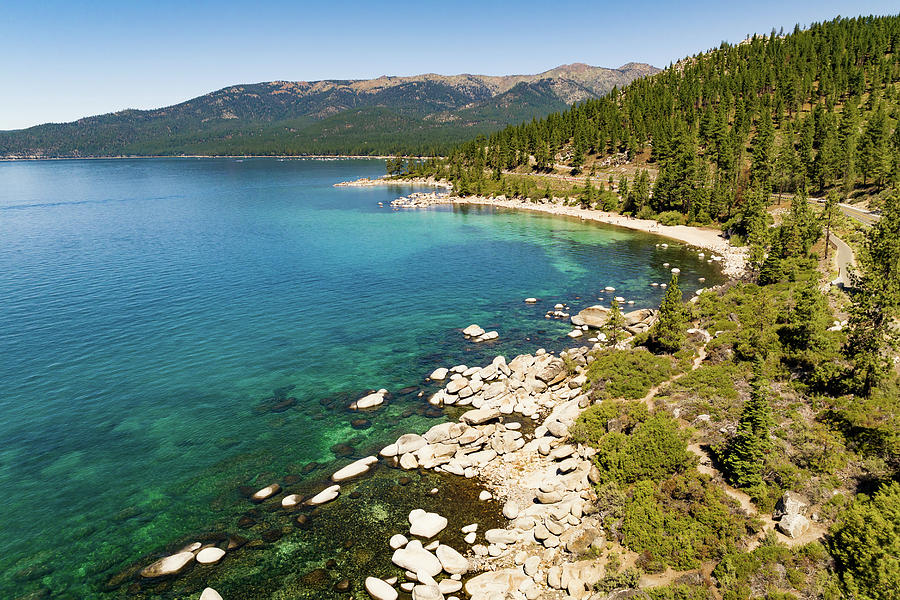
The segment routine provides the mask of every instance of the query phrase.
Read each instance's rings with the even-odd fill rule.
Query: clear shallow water
[[[432,423],[416,390],[367,415],[372,427],[357,431],[345,406],[368,389],[416,387],[436,365],[482,364],[495,355],[565,347],[567,324],[543,318],[555,302],[568,302],[574,309],[594,303],[608,284],[639,307],[657,305],[662,291],[647,284],[669,279],[665,261],[680,267],[685,291],[721,280],[712,267],[675,243],[662,250],[653,236],[561,218],[472,207],[401,211],[377,207],[410,188],[333,188],[335,182],[383,173],[382,161],[157,159],[0,163],[0,484],[6,493],[0,520],[5,545],[0,557],[0,598],[50,593],[54,597],[183,597],[210,581],[236,598],[323,597],[333,579],[362,565],[380,565],[358,528],[377,538],[410,508],[409,499],[435,483],[418,475],[402,495],[394,483],[399,474],[386,469],[358,484],[364,503],[351,511],[351,499],[316,515],[314,526],[181,579],[150,588],[135,584],[127,569],[200,532],[238,532],[251,539],[281,524],[267,513],[250,515],[261,524],[240,530],[235,523],[250,508],[236,488],[287,480],[300,491],[314,489],[335,465],[310,471],[309,463],[334,461],[333,444],[350,442],[357,457],[403,432],[424,430]],[[474,322],[499,331],[500,341],[489,346],[466,343],[458,330]],[[356,549],[342,547],[350,522],[356,527]],[[521,302],[528,295],[543,299],[534,307]],[[324,575],[318,571],[329,557],[336,561]],[[294,405],[275,407],[284,398],[297,398]]]

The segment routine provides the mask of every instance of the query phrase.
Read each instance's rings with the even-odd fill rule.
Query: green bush
[[[656,215],[656,220],[661,224],[666,226],[685,225],[685,215],[676,211],[666,211]]]
[[[704,400],[711,400],[719,398],[730,400],[735,400],[739,397],[736,387],[736,379],[739,374],[739,370],[734,364],[725,363],[716,365],[704,365],[699,368],[688,373],[676,381],[671,388],[673,392],[683,391],[694,395]]]
[[[669,378],[672,372],[672,362],[670,358],[655,355],[642,349],[632,350],[609,350],[599,353],[589,367],[586,375],[588,385],[596,398],[603,399],[611,398],[638,399],[646,395],[652,386],[657,385]]]
[[[574,441],[596,447],[599,442],[609,431],[609,426],[613,420],[617,429],[629,433],[637,424],[647,420],[650,415],[647,406],[641,402],[626,402],[606,401],[591,406],[580,414],[570,431],[570,435]]]
[[[710,589],[701,585],[676,584],[666,586],[646,589],[646,591],[652,600],[712,600],[714,597]]]
[[[840,517],[832,528],[828,544],[831,553],[835,559],[843,587],[848,596],[862,600],[897,600],[900,587],[900,484],[895,482],[882,486],[871,498],[859,497]]]
[[[631,490],[625,507],[622,528],[623,544],[631,550],[646,554],[648,558],[680,570],[698,568],[702,561],[720,558],[735,550],[738,543],[755,524],[741,510],[737,503],[729,498],[706,476],[693,471],[670,478],[660,484],[649,480],[639,481]]]
[[[610,432],[600,438],[596,445],[597,449],[594,461],[600,472],[601,482],[612,481],[622,484],[634,483],[645,479],[660,480],[684,471],[694,464],[694,457],[686,448],[689,433],[679,430],[677,422],[665,414],[657,414],[636,425],[630,434],[618,432]]]
[[[804,593],[804,597],[823,597],[822,590],[818,589],[817,577],[827,569],[827,554],[820,543],[815,542],[796,548],[790,548],[776,542],[773,534],[761,545],[750,552],[733,552],[724,557],[715,568],[713,575],[718,581],[724,600],[745,600],[751,597],[751,589],[783,590],[791,588]]]

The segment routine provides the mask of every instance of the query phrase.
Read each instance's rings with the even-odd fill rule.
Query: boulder
[[[338,497],[340,489],[340,485],[333,485],[320,492],[312,497],[305,504],[313,506],[320,505],[331,501]]]
[[[808,519],[803,514],[790,514],[782,516],[776,527],[784,534],[793,539],[799,538],[809,529],[810,523]]]
[[[396,600],[399,594],[394,588],[385,581],[381,579],[373,577],[367,577],[364,584],[366,591],[376,600]]]
[[[160,559],[141,570],[140,575],[145,578],[155,578],[178,574],[192,562],[195,558],[193,552],[181,552]]]
[[[396,442],[398,453],[400,455],[407,453],[414,453],[426,445],[428,441],[422,436],[417,434],[411,433],[402,435],[398,438]]]
[[[639,309],[623,314],[626,326],[633,326],[639,323],[645,323],[650,324],[655,319],[656,311],[652,309]]]
[[[485,332],[485,330],[476,324],[472,324],[464,329],[462,331],[465,336],[472,337],[477,337],[483,335]]]
[[[448,394],[457,394],[464,388],[468,386],[468,380],[463,377],[459,377],[452,380],[446,385],[446,390]]]
[[[438,585],[441,592],[443,595],[452,594],[461,590],[462,589],[462,585],[461,581],[456,580],[452,579],[445,579],[440,581]]]
[[[412,540],[405,548],[397,549],[393,554],[391,559],[394,564],[413,573],[423,573],[431,577],[438,575],[443,568],[439,560],[432,553],[425,549],[420,541],[416,540]]]
[[[222,596],[218,592],[212,588],[206,587],[202,592],[198,600],[223,600]]]
[[[332,481],[339,482],[347,480],[365,473],[379,460],[374,455],[358,460],[336,471],[331,477]]]
[[[376,407],[384,403],[387,390],[380,390],[378,391],[367,395],[353,403],[350,407],[352,409],[368,409]]]
[[[610,310],[600,305],[595,305],[584,309],[577,314],[570,318],[573,325],[580,326],[586,325],[593,328],[599,328],[603,326],[608,318]]]
[[[291,494],[286,496],[282,499],[281,504],[283,508],[290,509],[296,507],[301,501],[302,497],[298,494]]]
[[[524,300],[525,303],[533,304],[538,302],[538,299],[533,297],[529,297]]]
[[[533,577],[537,574],[540,564],[540,557],[536,556],[529,556],[524,562],[523,568],[525,572],[528,576]]]
[[[514,532],[504,529],[490,529],[485,532],[485,538],[489,543],[496,544],[513,544],[517,541],[518,537]]]
[[[514,500],[510,500],[505,503],[503,510],[503,515],[508,519],[512,520],[517,518],[520,512],[518,504]]]
[[[215,546],[201,549],[196,555],[196,561],[201,564],[212,564],[217,562],[225,556],[225,551]]]
[[[444,600],[444,597],[437,583],[430,583],[424,584],[415,585],[412,591],[412,600]]]
[[[276,483],[265,487],[259,490],[250,496],[250,500],[253,502],[261,502],[273,496],[281,491],[281,486]]]
[[[468,411],[462,415],[459,420],[469,425],[479,425],[500,417],[502,414],[500,410],[496,408],[482,408]]]
[[[572,527],[564,531],[560,536],[560,543],[565,546],[566,550],[577,556],[585,554],[594,544],[602,538],[602,532],[592,526]]]
[[[408,541],[405,535],[399,534],[395,534],[390,538],[389,543],[390,547],[395,550],[403,547],[407,545]]]
[[[447,376],[449,372],[448,368],[441,367],[436,369],[431,373],[430,378],[435,381],[443,381]]]
[[[471,596],[482,596],[491,597],[495,596],[504,597],[504,594],[515,591],[526,584],[532,581],[521,568],[508,568],[480,574],[466,582],[464,591]]]
[[[776,504],[773,516],[776,519],[789,515],[805,514],[809,504],[808,500],[796,492],[790,491],[786,491]]]
[[[470,566],[468,560],[460,553],[451,547],[440,543],[435,552],[445,571],[451,575],[456,574],[462,575],[468,571]]]
[[[411,453],[406,453],[401,456],[399,462],[400,467],[406,470],[410,470],[418,468],[419,464],[417,459],[415,455]]]
[[[420,509],[417,509],[410,512],[409,516],[410,528],[410,533],[413,535],[426,538],[431,538],[435,536],[447,526],[448,520],[444,517],[436,513],[431,513]]]
[[[550,385],[556,383],[565,377],[566,371],[565,364],[561,358],[553,357],[535,374],[536,378]]]

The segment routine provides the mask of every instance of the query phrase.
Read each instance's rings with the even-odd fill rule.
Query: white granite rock
[[[195,559],[193,552],[181,552],[160,559],[143,569],[140,573],[143,578],[153,578],[177,574]]]
[[[365,473],[379,460],[374,456],[369,456],[356,461],[340,469],[331,476],[332,481],[339,482],[347,480]]]
[[[305,502],[309,505],[320,505],[334,500],[339,495],[340,485],[333,485],[320,492]]]
[[[396,600],[399,594],[394,588],[385,581],[381,579],[373,577],[367,577],[365,581],[365,590],[376,600]]]
[[[444,517],[436,513],[426,512],[420,509],[412,510],[409,516],[410,528],[410,533],[420,537],[431,538],[435,536],[447,526],[448,520]]]
[[[196,561],[201,564],[212,564],[217,562],[225,556],[225,550],[215,547],[208,547],[200,550],[196,555]]]

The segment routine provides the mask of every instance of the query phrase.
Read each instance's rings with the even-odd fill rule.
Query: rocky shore
[[[435,368],[425,380],[441,387],[421,401],[458,414],[457,421],[444,422],[418,433],[406,433],[380,450],[341,467],[308,494],[286,493],[277,482],[266,485],[247,495],[250,503],[266,505],[269,511],[300,512],[296,519],[300,527],[309,526],[303,510],[342,503],[342,487],[384,468],[434,473],[467,479],[484,488],[478,501],[499,501],[507,527],[486,526],[476,518],[454,530],[441,512],[414,508],[401,528],[383,541],[384,561],[371,563],[361,581],[346,581],[346,589],[364,589],[375,600],[397,600],[402,592],[417,600],[475,600],[598,599],[606,595],[593,593],[593,586],[606,575],[606,558],[601,558],[608,536],[596,512],[597,498],[592,486],[601,476],[591,459],[594,451],[569,439],[569,429],[592,401],[586,387],[592,349],[604,348],[602,333],[589,339],[597,344],[568,349],[556,355],[542,350],[508,359],[500,355],[484,366],[457,365]],[[726,275],[742,275],[747,257],[714,231],[689,227],[670,227],[593,210],[563,205],[562,199],[535,203],[503,198],[461,197],[437,193],[418,193],[391,203],[396,208],[419,208],[442,204],[476,204],[536,211],[625,226],[667,236],[712,252],[709,261],[720,260]],[[195,564],[215,564],[246,541],[228,537],[219,543],[193,543],[142,568],[140,578],[150,580],[177,576]],[[574,328],[569,337],[576,338],[603,325],[609,311],[602,306],[592,306],[570,316],[568,305],[556,304],[546,316],[570,319]],[[641,309],[624,314],[626,331],[634,336],[650,328],[657,315],[652,309]],[[382,389],[360,397],[348,407],[352,410],[380,410],[390,392]],[[471,343],[494,339],[498,336],[474,324],[461,331]],[[344,183],[349,186],[383,185],[393,182],[381,179]],[[221,598],[214,589],[206,589],[202,598]],[[441,488],[434,487],[430,495],[441,497]],[[412,181],[433,186],[435,181]]]
[[[386,175],[379,178],[373,179],[365,177],[355,180],[336,183],[333,187],[370,187],[390,185],[419,185],[430,186],[438,188],[451,189],[452,185],[447,182],[430,177],[425,178],[423,177],[403,179],[397,179]]]

